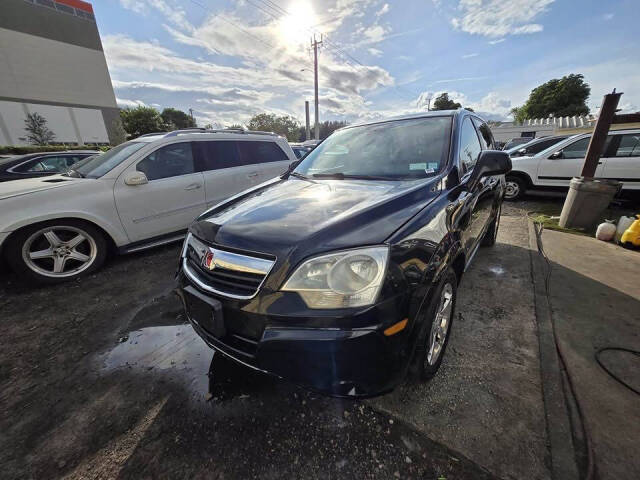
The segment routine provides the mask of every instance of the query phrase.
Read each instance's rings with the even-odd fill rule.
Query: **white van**
[[[512,158],[512,170],[506,177],[507,185],[505,198],[509,200],[519,199],[527,190],[537,188],[568,188],[571,179],[580,175],[591,137],[591,133],[572,136],[533,156]],[[604,149],[595,174],[597,178],[615,179],[622,182],[622,190],[640,190],[640,129],[610,131],[606,141]]]
[[[11,267],[23,277],[46,283],[63,281],[95,270],[104,262],[109,247],[114,247],[122,254],[182,239],[186,228],[196,217],[210,207],[235,195],[283,173],[296,158],[285,138],[272,133],[237,130],[188,130],[147,135],[117,146],[105,153],[78,163],[67,174],[0,183],[0,247]]]

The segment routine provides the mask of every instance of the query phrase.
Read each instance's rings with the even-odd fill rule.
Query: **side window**
[[[149,181],[188,174],[195,173],[191,142],[184,142],[168,145],[160,148],[147,156],[137,164],[136,169],[141,172],[145,173]]]
[[[465,173],[471,170],[475,165],[481,151],[481,145],[474,127],[470,119],[466,118],[462,126],[460,140],[460,147],[459,156],[460,162],[463,166]]]
[[[615,153],[614,157],[640,157],[640,132],[635,134],[630,134],[620,135],[621,139]]]
[[[33,172],[66,172],[71,165],[77,161],[72,157],[61,155],[63,156],[50,156],[41,158],[28,164],[26,169],[20,171]]]
[[[591,138],[592,137],[586,137],[566,146],[562,150],[562,154],[561,158],[570,159],[580,159],[585,158],[586,154]],[[606,152],[610,143],[612,139],[612,135],[609,135],[606,140],[603,148],[603,152]]]
[[[580,158],[584,158],[590,141],[590,137],[586,137],[579,140],[573,143],[568,145],[562,149],[562,158],[571,159]]]
[[[206,171],[222,169],[236,167],[240,165],[237,142],[229,140],[220,140],[216,141],[204,141],[194,142],[199,151],[202,164],[202,169]]]
[[[243,165],[257,164],[284,161],[289,160],[286,154],[275,142],[261,141],[246,141],[238,143],[240,155],[240,163]]]
[[[483,150],[489,150],[494,148],[494,142],[492,134],[489,127],[486,123],[480,121],[479,119],[473,118],[473,122],[477,129],[480,134],[480,138],[481,144]]]

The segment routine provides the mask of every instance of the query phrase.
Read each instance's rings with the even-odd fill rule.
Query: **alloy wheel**
[[[442,289],[438,309],[432,325],[430,334],[428,338],[427,353],[425,361],[429,367],[436,364],[440,356],[445,345],[450,325],[453,306],[453,286],[449,283],[445,283]]]
[[[50,226],[37,231],[28,237],[22,248],[22,258],[25,264],[33,271],[43,276],[59,278],[77,275],[91,266],[97,257],[98,249],[95,241],[91,235],[79,228],[71,226]]]
[[[516,182],[512,180],[508,180],[506,181],[505,190],[505,198],[509,199],[516,198],[520,193],[520,185]]]

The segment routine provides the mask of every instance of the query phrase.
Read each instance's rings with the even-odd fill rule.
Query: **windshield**
[[[346,177],[350,176],[367,177],[381,177],[385,179],[424,178],[435,175],[444,167],[447,158],[452,120],[450,116],[443,116],[385,122],[377,124],[346,128],[335,132],[302,160],[294,172],[300,175],[321,177],[325,176]]]
[[[104,175],[118,165],[132,154],[139,150],[147,144],[146,142],[128,142],[119,145],[102,154],[90,157],[81,162],[79,162],[73,166],[73,170],[83,177],[92,178],[98,178]]]

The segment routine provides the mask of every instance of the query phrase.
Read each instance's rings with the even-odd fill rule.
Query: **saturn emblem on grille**
[[[205,268],[211,271],[215,269],[216,268],[214,258],[214,253],[210,251],[207,251],[205,255],[202,259],[202,263]]]

